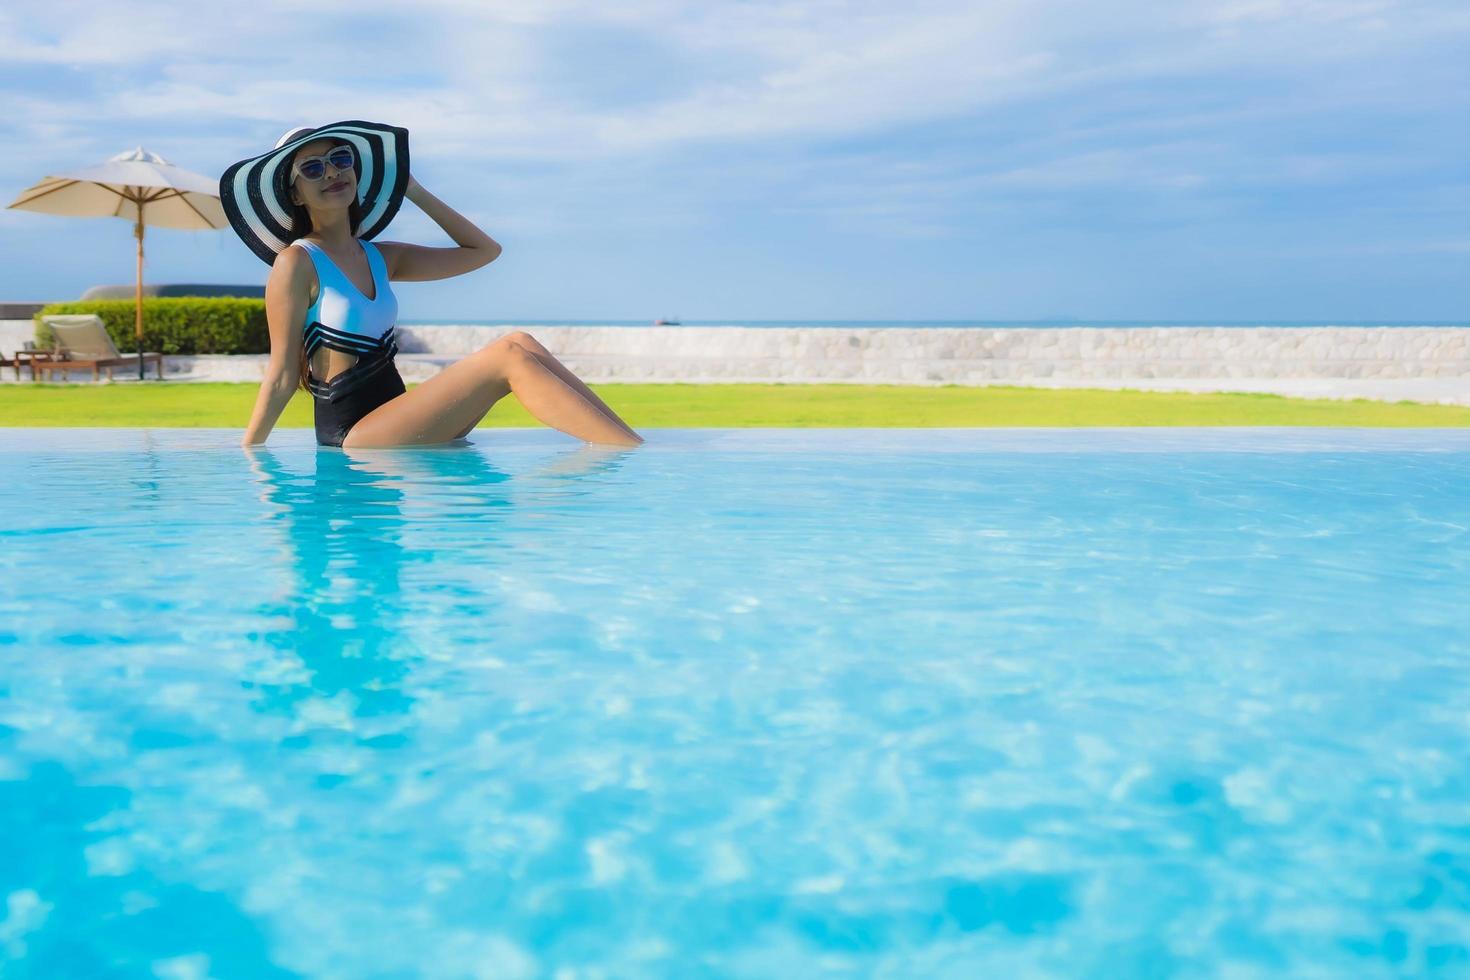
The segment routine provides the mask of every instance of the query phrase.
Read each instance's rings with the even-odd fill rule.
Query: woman
[[[313,395],[317,443],[350,449],[441,443],[465,437],[501,397],[513,392],[535,418],[587,442],[634,446],[644,441],[531,335],[518,331],[497,339],[408,391],[394,364],[397,303],[388,280],[425,281],[465,274],[494,260],[503,251],[497,242],[427,191],[408,174],[407,129],[351,119],[323,127],[293,129],[281,137],[273,150],[230,166],[221,179],[221,201],[236,233],[272,269],[266,285],[266,308],[272,355],[242,445],[262,444],[298,386]],[[416,203],[458,243],[458,248],[432,248],[404,243],[368,241],[390,223],[404,197]]]

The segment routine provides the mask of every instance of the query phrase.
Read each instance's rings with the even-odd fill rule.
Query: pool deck
[[[549,428],[478,429],[469,439],[426,446],[350,450],[317,446],[312,429],[294,428],[273,431],[269,444],[250,448],[249,452],[334,453],[362,456],[472,451],[552,453],[561,452],[626,454],[647,452],[794,453],[1108,453],[1247,452],[1254,453],[1401,452],[1470,453],[1470,429],[1406,427],[1390,428],[1283,426],[1121,427],[884,427],[850,428],[642,427],[647,442],[637,447],[592,446]],[[12,457],[17,453],[100,453],[219,450],[242,453],[239,428],[45,427],[0,427],[0,443]]]

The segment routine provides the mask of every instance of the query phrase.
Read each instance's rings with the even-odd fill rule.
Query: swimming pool
[[[1470,970],[1470,639],[1470,432],[1462,430],[647,430],[638,449],[584,447],[554,430],[482,430],[471,445],[353,453],[315,447],[308,430],[278,430],[267,449],[240,450],[238,430],[0,429],[0,973],[9,976],[926,976],[1396,975]]]

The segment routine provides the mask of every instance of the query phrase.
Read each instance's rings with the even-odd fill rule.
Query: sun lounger
[[[73,370],[91,369],[93,380],[99,380],[99,371],[105,370],[110,381],[115,368],[128,367],[137,368],[140,357],[137,353],[124,355],[118,350],[99,316],[95,314],[49,315],[42,317],[43,322],[53,330],[60,359],[33,363],[33,379],[37,378],[36,370],[47,376],[59,369],[65,378]],[[151,361],[157,365],[157,377],[161,380],[163,376],[163,354],[158,352],[146,352],[141,355],[144,365]]]

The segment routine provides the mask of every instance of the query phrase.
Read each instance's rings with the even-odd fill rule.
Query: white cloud
[[[401,121],[436,150],[488,160],[591,158],[672,148],[696,142],[828,138],[867,133],[1124,79],[1168,79],[1287,58],[1275,70],[1470,29],[1456,7],[1383,2],[1228,0],[1169,9],[1141,3],[930,2],[899,7],[882,3],[676,3],[657,0],[609,5],[568,0],[540,3],[428,0],[407,19],[400,4],[371,0],[334,10],[276,0],[200,14],[197,7],[176,2],[129,3],[124,9],[71,2],[15,5],[0,17],[10,63],[38,66],[32,96],[46,89],[44,66],[74,66],[93,75],[95,99],[34,99],[5,125],[21,136],[128,120],[219,128],[266,123],[283,128],[303,118],[360,116]],[[557,72],[597,73],[598,63],[560,65],[547,58],[548,39],[562,27],[611,24],[645,33],[653,42],[721,66],[654,105],[588,111],[563,104],[549,94],[548,76]]]
[[[1214,0],[1178,5],[1082,0],[925,0],[901,7],[872,0],[750,3],[426,0],[407,15],[397,0],[365,0],[336,8],[277,0],[201,13],[195,5],[144,0],[111,9],[67,1],[7,5],[0,13],[10,66],[29,66],[32,79],[0,90],[9,110],[0,127],[13,151],[0,161],[0,178],[20,188],[54,164],[96,161],[140,143],[191,169],[211,172],[271,144],[287,127],[349,117],[391,121],[410,128],[416,169],[448,179],[477,208],[499,200],[507,227],[576,229],[586,213],[639,200],[644,223],[675,225],[697,221],[706,202],[758,201],[771,212],[805,211],[926,237],[997,202],[1133,188],[1187,196],[1232,186],[1346,183],[1416,166],[1405,151],[1306,146],[1288,136],[1294,120],[1347,122],[1363,106],[1382,112],[1422,107],[1426,82],[1454,76],[1446,52],[1470,33],[1470,13],[1456,4],[1378,0]],[[632,37],[653,87],[623,99],[578,100],[607,74],[635,87],[640,66],[627,60]],[[966,120],[965,135],[928,145],[911,134],[950,120]],[[570,61],[561,40],[574,31],[583,42]]]

